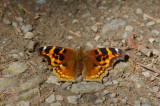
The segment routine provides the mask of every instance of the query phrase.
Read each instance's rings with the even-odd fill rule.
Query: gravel
[[[104,85],[100,83],[96,82],[87,82],[89,83],[83,82],[78,82],[80,83],[73,84],[71,90],[72,93],[79,94],[88,93],[92,93],[100,91],[104,89]]]
[[[41,4],[46,4],[46,0],[36,0],[36,3]]]
[[[58,78],[55,76],[49,76],[46,82],[49,83],[51,83],[59,86],[61,83],[58,82]]]
[[[56,95],[56,100],[58,101],[62,101],[63,100],[63,96],[61,95]]]
[[[24,37],[26,39],[33,39],[35,37],[34,33],[30,32],[27,32]]]
[[[98,99],[94,102],[97,104],[102,103],[106,100],[105,97],[103,97]]]
[[[92,31],[96,33],[98,31],[98,27],[95,25],[91,27]]]
[[[104,27],[102,29],[102,35],[106,35],[109,30],[114,30],[118,29],[118,28],[123,26],[126,25],[126,22],[121,19],[114,19],[116,20],[112,20],[111,23],[104,25]]]
[[[149,42],[153,44],[153,42],[156,40],[153,38],[149,38]]]
[[[135,101],[135,106],[141,106],[141,102],[139,101]]]
[[[137,8],[136,11],[137,14],[142,14],[143,12],[141,8]]]
[[[29,24],[27,25],[22,25],[21,29],[24,33],[31,32],[33,29],[31,25]]]
[[[78,97],[76,96],[68,96],[67,99],[68,103],[75,104],[77,104],[77,101]]]
[[[160,87],[158,86],[154,86],[153,89],[155,92],[158,92]]]
[[[150,77],[151,76],[149,72],[147,71],[141,73],[146,77]]]
[[[98,41],[100,38],[100,37],[98,34],[97,37],[96,35],[94,39],[96,40],[94,41]]]
[[[146,24],[148,26],[152,26],[156,24],[156,22],[155,21],[151,21]]]
[[[22,62],[13,62],[9,64],[8,70],[9,74],[14,75],[12,76],[17,75],[18,75],[26,71],[27,71],[28,67],[26,63]]]
[[[56,95],[52,94],[45,100],[47,103],[54,103],[56,101],[55,96]]]
[[[127,25],[125,28],[126,31],[133,32],[134,28],[130,25]]]
[[[73,19],[72,24],[80,22],[76,19]]]
[[[62,106],[60,102],[54,102],[56,103],[51,103],[50,106]]]

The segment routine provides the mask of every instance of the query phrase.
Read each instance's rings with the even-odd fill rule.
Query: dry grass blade
[[[143,17],[146,17],[154,21],[160,21],[160,20],[157,19],[150,16],[146,14],[143,14]]]
[[[68,29],[67,31],[79,37],[83,37],[82,36]]]
[[[137,62],[136,64],[137,64],[145,68],[155,72],[159,74],[160,74],[160,71],[156,69],[154,69],[145,65],[142,64]]]

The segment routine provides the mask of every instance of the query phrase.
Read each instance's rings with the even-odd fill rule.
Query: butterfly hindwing
[[[105,47],[107,48],[101,48],[90,50],[85,52],[87,56],[86,55],[87,59],[85,59],[86,69],[83,73],[83,75],[85,78],[85,80],[92,81],[97,81],[101,82],[103,77],[107,75],[106,74],[109,72],[105,69],[109,69],[108,70],[112,68],[114,64],[117,60],[124,59],[124,54],[125,54],[121,49],[109,48]],[[88,61],[90,62],[87,62]]]
[[[54,46],[44,46],[46,47],[41,47],[39,48],[40,54],[46,58],[48,62],[48,66],[49,64],[50,66],[55,67],[54,71],[53,71],[55,75],[59,78],[59,81],[74,81],[76,77],[76,70],[75,72],[74,67],[76,62],[75,55],[76,52],[71,49],[67,48],[60,47]]]

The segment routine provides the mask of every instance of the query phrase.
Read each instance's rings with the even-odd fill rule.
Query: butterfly
[[[81,46],[80,49],[77,51],[75,51],[69,48],[67,48],[56,46],[43,46],[45,47],[40,47],[39,50],[40,54],[46,58],[48,62],[48,65],[52,67],[55,67],[53,71],[56,76],[58,77],[58,81],[69,81],[74,82],[80,73],[81,74],[82,74],[85,80],[88,81],[95,81],[102,82],[102,78],[108,74],[108,70],[112,69],[114,64],[117,60],[124,60],[125,53],[123,50],[115,48],[107,48],[109,47],[104,48],[100,48],[89,50],[85,52],[84,51],[84,50]]]

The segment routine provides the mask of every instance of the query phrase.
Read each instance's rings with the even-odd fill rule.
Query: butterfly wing
[[[43,47],[40,47],[39,50],[40,54],[46,58],[48,62],[48,66],[49,64],[51,67],[55,67],[55,69],[53,71],[55,75],[59,78],[59,81],[75,81],[75,79],[77,75],[76,71],[74,69],[76,62],[75,56],[76,52],[77,51],[73,51],[72,49],[60,47],[54,46],[47,46]]]
[[[120,49],[111,48],[107,48],[108,47],[104,48],[100,48],[91,50],[85,52],[86,54],[86,59],[85,57],[84,62],[86,65],[86,69],[82,72],[84,73],[82,73],[85,78],[85,80],[90,81],[97,81],[102,82],[102,78],[107,75],[108,71],[105,69],[109,69],[108,70],[112,68],[115,62],[118,60],[124,59],[125,52]]]

